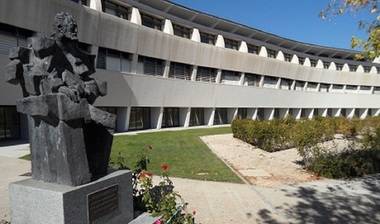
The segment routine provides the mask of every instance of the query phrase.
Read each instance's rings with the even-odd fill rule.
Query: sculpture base
[[[30,179],[12,183],[9,188],[11,212],[11,224],[39,224],[43,223],[50,224],[120,224],[129,223],[133,218],[132,176],[130,171],[117,171],[91,183],[75,187],[48,183],[43,182]]]

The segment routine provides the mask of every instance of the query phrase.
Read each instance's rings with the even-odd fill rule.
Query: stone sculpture
[[[112,133],[115,125],[115,115],[109,113],[92,106],[97,97],[106,95],[107,89],[106,82],[100,82],[90,77],[95,71],[94,62],[96,57],[80,50],[77,34],[77,25],[73,17],[66,13],[58,13],[55,18],[54,31],[50,37],[39,35],[29,38],[27,48],[19,47],[11,50],[10,56],[11,61],[6,69],[6,82],[21,86],[23,98],[16,102],[18,112],[28,115],[29,125],[29,135],[31,148],[32,174],[33,179],[54,183],[76,186],[84,184],[107,174],[108,165],[113,137]]]

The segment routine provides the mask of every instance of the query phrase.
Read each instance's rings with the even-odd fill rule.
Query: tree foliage
[[[360,49],[361,53],[356,55],[356,59],[360,60],[367,59],[372,60],[379,56],[380,56],[380,19],[379,8],[380,0],[331,0],[327,7],[319,15],[324,19],[334,16],[342,15],[347,13],[351,13],[366,12],[370,14],[370,21],[364,21],[362,20],[358,21],[359,28],[365,30],[368,35],[367,39],[362,39],[355,37],[352,38],[351,43],[352,48]]]

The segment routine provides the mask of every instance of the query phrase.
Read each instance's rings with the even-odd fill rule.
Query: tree
[[[342,15],[348,13],[357,13],[363,11],[367,11],[370,15],[371,21],[358,21],[359,28],[365,30],[368,35],[367,39],[365,40],[355,37],[352,38],[351,43],[352,48],[360,49],[361,53],[356,55],[356,59],[361,60],[365,59],[372,60],[379,56],[380,56],[380,19],[379,8],[380,0],[331,0],[327,7],[320,13],[321,18],[325,19],[329,17]]]

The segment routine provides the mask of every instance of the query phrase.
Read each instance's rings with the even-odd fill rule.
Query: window
[[[320,92],[329,92],[330,85],[328,84],[320,84]]]
[[[150,124],[151,124],[150,116],[151,116],[150,108],[140,107],[132,107],[131,109],[129,123],[129,130],[142,130],[151,128]]]
[[[81,0],[81,4],[84,5],[88,6],[88,0]]]
[[[214,82],[216,81],[217,71],[216,69],[205,67],[198,67],[197,72],[196,81],[209,82]]]
[[[129,20],[131,14],[130,9],[123,6],[118,5],[109,1],[105,1],[103,10],[105,13],[113,15],[119,17],[123,19]]]
[[[266,75],[264,79],[264,83],[263,87],[270,88],[276,88],[278,81],[279,78],[275,77],[267,76]]]
[[[303,81],[296,81],[295,88],[295,90],[304,90],[305,86],[305,82]]]
[[[286,62],[291,62],[292,56],[291,54],[285,53],[284,52],[284,57]]]
[[[380,87],[375,87],[374,90],[374,94],[380,94]]]
[[[299,61],[299,64],[302,65],[304,64],[305,60],[305,58],[303,57],[298,57]]]
[[[190,121],[189,126],[198,126],[205,125],[204,118],[204,109],[202,108],[191,108]]]
[[[8,56],[10,49],[20,46],[22,47],[26,47],[27,43],[27,38],[32,36],[33,32],[23,29],[8,25],[0,23],[0,54],[6,55]]]
[[[317,86],[318,88],[318,84],[313,82],[308,82],[307,89],[307,91],[318,91]]]
[[[282,78],[281,81],[280,89],[289,90],[291,90],[292,83],[293,81],[289,79]]]
[[[369,73],[371,69],[371,67],[369,66],[363,66],[364,70],[365,73]]]
[[[219,125],[226,124],[228,123],[227,112],[228,109],[226,108],[217,108],[215,109],[214,120],[214,125]]]
[[[177,127],[179,127],[180,126],[179,121],[179,108],[164,108],[162,123],[162,128]]]
[[[248,117],[248,109],[246,108],[238,108],[237,119],[247,119]]]
[[[271,49],[267,49],[267,54],[269,58],[276,58],[277,54],[277,51]]]
[[[311,68],[312,67],[316,67],[317,63],[317,60],[315,59],[310,59]]]
[[[191,29],[186,27],[181,26],[176,24],[173,24],[174,35],[189,39],[190,39],[191,33]]]
[[[100,48],[99,49],[97,59],[97,68],[102,69],[110,70],[114,71],[129,72],[131,71],[131,67],[132,55],[128,53],[118,51],[110,49]]]
[[[249,86],[254,86],[259,87],[261,78],[261,76],[253,74],[247,74],[249,73],[245,74],[245,78],[244,85]]]
[[[174,62],[171,62],[170,67],[169,78],[191,80],[192,66],[187,64],[178,63]]]
[[[329,69],[330,63],[331,62],[323,62],[323,65],[324,69]]]
[[[336,64],[336,70],[338,71],[342,71],[343,67],[343,64],[337,63]]]
[[[142,25],[148,27],[158,30],[162,30],[163,19],[162,21],[161,19],[142,13],[141,12]]]
[[[238,85],[240,84],[240,80],[241,76],[239,72],[229,71],[223,70],[222,72],[221,83],[226,84],[234,85]]]
[[[16,111],[16,107],[14,106],[1,106],[0,109],[0,140],[9,139],[19,139],[21,130],[20,123],[20,114]]]
[[[216,36],[212,34],[201,32],[200,31],[201,42],[204,43],[208,44],[215,45],[216,40]]]
[[[348,65],[349,67],[350,72],[355,72],[358,66],[356,65]]]
[[[377,71],[377,74],[380,74],[380,67],[376,67]]]
[[[248,47],[248,51],[249,53],[258,55],[260,50],[259,46],[249,44],[247,45]]]
[[[235,40],[225,38],[224,40],[225,44],[225,48],[234,49],[234,50],[238,50],[239,46],[239,42]]]
[[[143,74],[157,76],[163,76],[164,68],[164,61],[159,59],[148,57],[143,56],[139,56],[138,60],[139,66],[138,71],[139,71]]]

